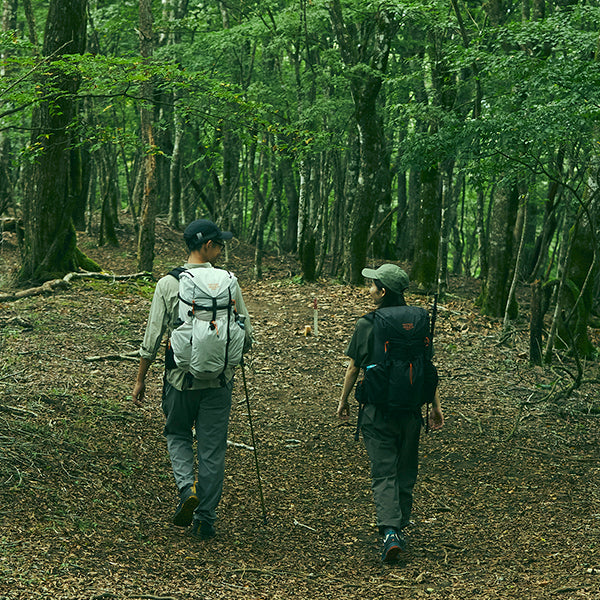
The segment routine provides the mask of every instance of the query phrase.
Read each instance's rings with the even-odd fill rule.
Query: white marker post
[[[314,310],[313,312],[314,318],[313,329],[315,337],[316,336],[318,336],[318,317],[317,302],[317,298],[314,298],[313,306]]]

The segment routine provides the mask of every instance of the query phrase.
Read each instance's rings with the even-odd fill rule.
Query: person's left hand
[[[337,410],[337,415],[340,419],[347,420],[350,414],[350,408],[349,403],[347,399],[340,399]]]

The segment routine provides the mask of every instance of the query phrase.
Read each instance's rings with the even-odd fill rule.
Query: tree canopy
[[[359,284],[364,264],[392,260],[407,265],[416,290],[445,292],[450,275],[475,275],[481,279],[480,308],[490,315],[512,319],[519,312],[511,282],[539,282],[558,307],[570,306],[565,322],[556,322],[557,336],[570,346],[566,330],[579,340],[598,305],[598,114],[600,103],[598,54],[599,2],[534,0],[488,3],[421,1],[313,0],[127,2],[54,0],[50,3],[4,0],[0,53],[0,163],[0,213],[24,218],[22,280],[43,278],[77,265],[35,252],[40,230],[51,233],[44,250],[65,232],[87,229],[103,244],[118,244],[115,229],[126,210],[140,238],[139,267],[151,267],[154,221],[159,214],[178,227],[196,217],[209,217],[256,247],[255,276],[260,277],[263,250],[297,253],[306,281],[325,275]],[[87,16],[77,49],[55,35],[63,14],[77,9]],[[31,214],[32,206],[41,211],[40,189],[60,185],[47,202],[62,218]],[[63,166],[62,184],[56,179],[56,167],[41,169],[43,162]],[[57,247],[75,249],[75,233]],[[59,133],[64,141],[58,155],[52,141]],[[579,351],[593,351],[582,339]],[[40,121],[40,110],[48,111],[49,119]]]

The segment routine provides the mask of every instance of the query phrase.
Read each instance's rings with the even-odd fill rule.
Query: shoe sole
[[[383,558],[383,562],[386,563],[397,561],[403,552],[403,549],[399,546],[392,546],[387,552]]]
[[[191,531],[190,532],[191,537],[201,541],[206,541],[212,539],[216,536],[216,532],[213,528],[209,533],[205,532],[201,532],[201,528],[198,528],[195,532]]]
[[[196,496],[190,496],[181,506],[174,516],[173,521],[174,525],[181,527],[185,527],[189,526],[192,522],[194,512],[200,502]]]

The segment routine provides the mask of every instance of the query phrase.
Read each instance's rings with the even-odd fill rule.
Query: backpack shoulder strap
[[[170,275],[176,279],[179,280],[181,273],[185,271],[185,267],[179,266],[178,266],[169,271],[168,275]]]

